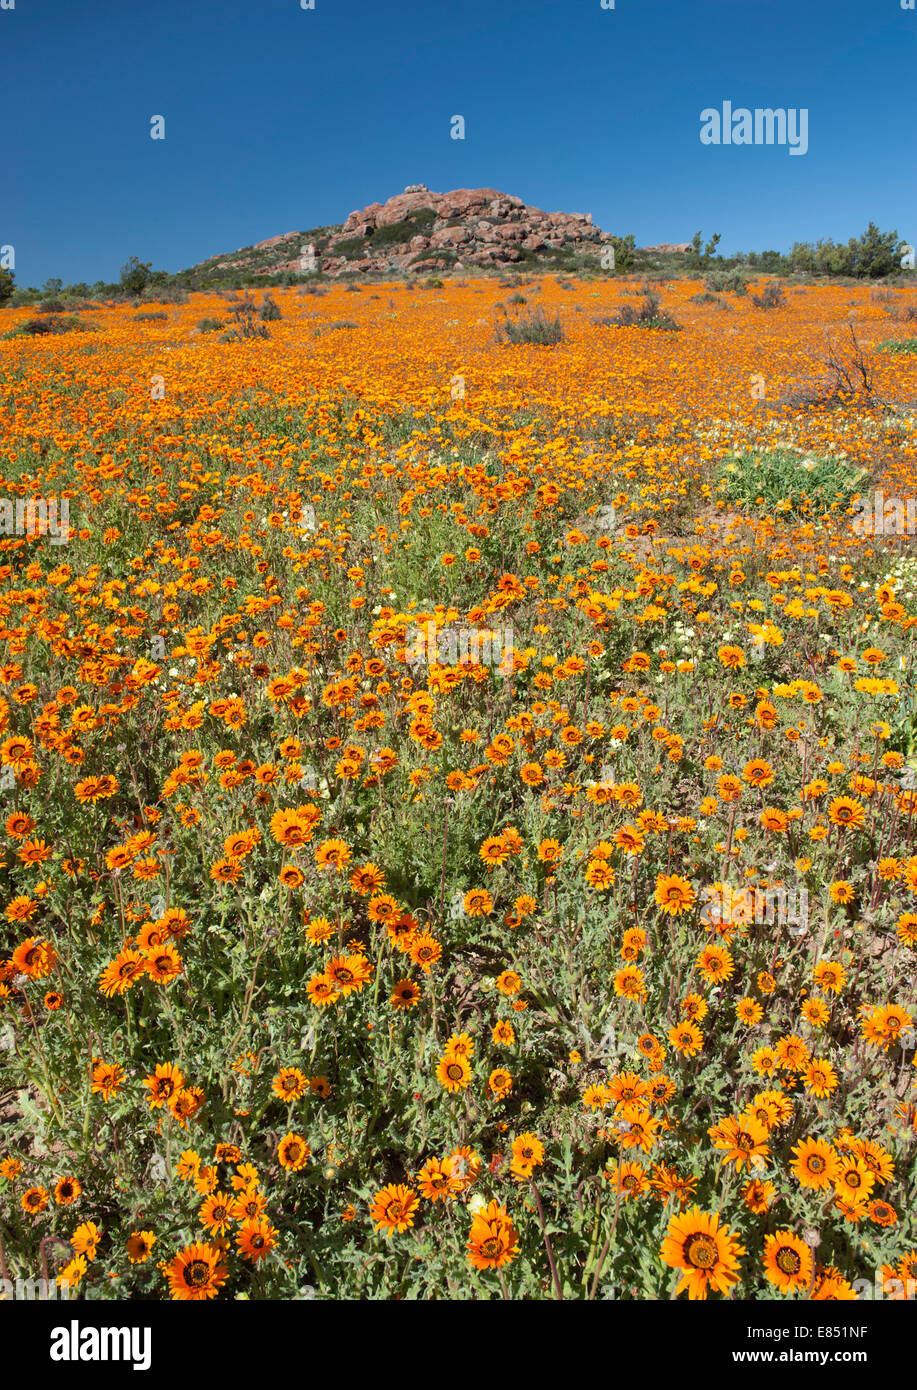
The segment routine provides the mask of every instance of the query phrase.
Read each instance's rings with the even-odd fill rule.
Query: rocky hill
[[[374,203],[351,213],[342,225],[315,228],[305,232],[289,231],[233,253],[221,253],[193,267],[192,278],[240,275],[274,276],[287,272],[299,275],[313,271],[332,276],[395,273],[430,274],[440,270],[518,265],[565,268],[586,257],[598,263],[602,244],[612,239],[593,224],[590,214],[543,211],[525,204],[520,198],[488,188],[460,189],[438,194],[417,183],[383,203]]]

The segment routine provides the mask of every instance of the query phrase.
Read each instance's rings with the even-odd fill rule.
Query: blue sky
[[[297,0],[14,0],[15,8],[0,10],[0,121],[4,135],[0,244],[15,246],[17,282],[114,280],[130,254],[170,271],[282,232],[343,220],[350,211],[421,181],[434,190],[489,185],[550,211],[590,212],[603,229],[648,244],[720,231],[722,250],[787,249],[793,241],[857,235],[870,219],[917,243],[915,193],[917,13],[892,0],[617,0],[613,11],[592,0],[319,0],[310,11]],[[809,109],[809,150],[795,158],[786,147],[701,145],[699,112],[727,101],[735,106]],[[450,118],[459,113],[467,121],[464,141],[450,139]],[[165,140],[150,139],[152,116],[165,117]]]

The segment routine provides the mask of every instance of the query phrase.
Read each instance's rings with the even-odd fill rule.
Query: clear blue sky
[[[590,212],[602,228],[647,244],[721,231],[721,250],[787,249],[793,241],[857,235],[869,219],[917,244],[915,196],[917,11],[903,11],[899,0],[619,0],[607,11],[595,0],[317,0],[311,12],[295,0],[15,0],[14,10],[0,10],[0,127],[3,133],[0,245],[14,244],[19,285],[115,279],[129,254],[170,271],[279,233],[343,220],[350,211],[421,181],[436,190],[487,185],[549,210]],[[796,158],[784,147],[705,147],[699,142],[700,112],[728,100],[735,106],[809,109],[809,151]],[[467,121],[465,141],[450,140],[449,120],[458,113]],[[165,117],[166,140],[150,140],[150,119]]]

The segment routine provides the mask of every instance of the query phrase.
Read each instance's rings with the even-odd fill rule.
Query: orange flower
[[[670,916],[676,916],[690,909],[696,899],[695,891],[688,880],[677,875],[663,875],[657,877],[654,898],[658,908]]]

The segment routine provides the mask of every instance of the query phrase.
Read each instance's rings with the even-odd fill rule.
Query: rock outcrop
[[[298,236],[301,242],[289,259],[275,260],[260,273],[319,271],[332,276],[393,271],[429,273],[438,269],[508,265],[563,251],[598,251],[611,237],[593,225],[591,214],[548,212],[526,205],[520,198],[491,188],[459,189],[440,194],[415,183],[383,203],[377,202],[352,212],[342,225],[311,241],[293,232],[270,238],[254,249],[293,248]],[[223,266],[238,264],[230,259]]]
[[[692,243],[688,242],[674,244],[666,243],[640,248],[643,251],[650,253],[687,253],[692,250]]]

